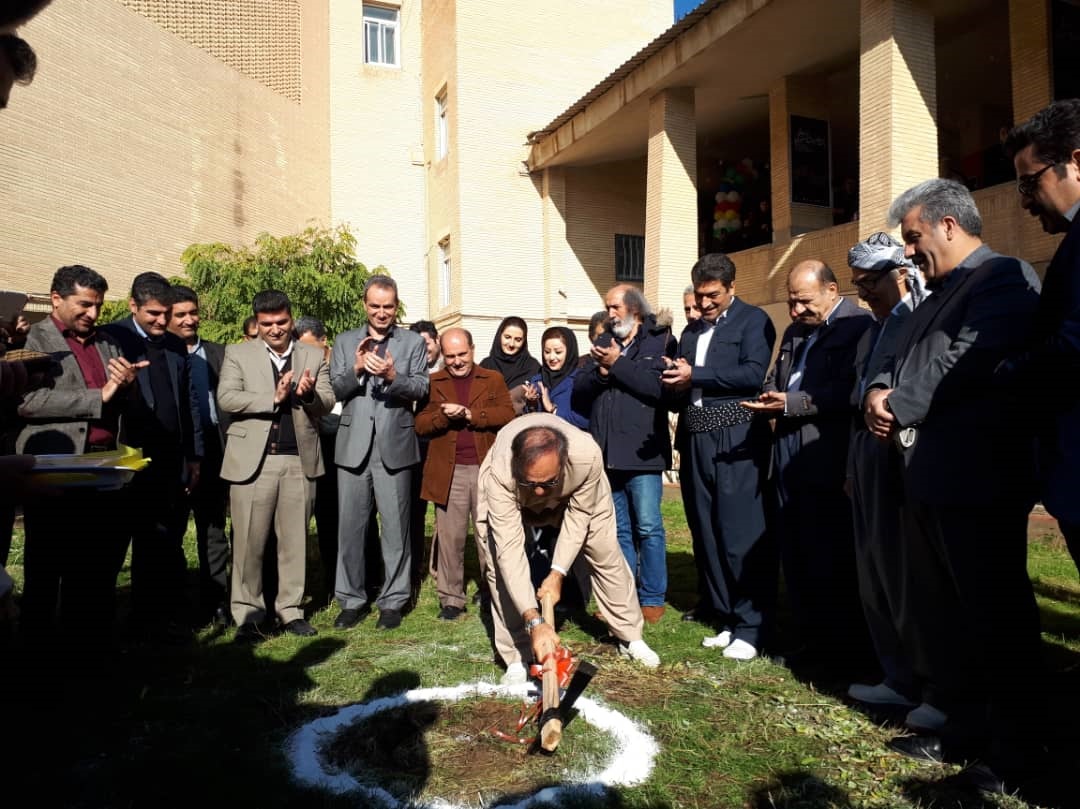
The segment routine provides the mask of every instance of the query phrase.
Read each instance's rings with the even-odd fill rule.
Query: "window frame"
[[[439,308],[444,309],[452,305],[452,259],[450,237],[445,235],[438,243],[439,251]]]
[[[399,68],[401,47],[400,38],[400,8],[386,6],[373,3],[362,3],[363,44],[363,61],[365,65],[389,68]],[[376,29],[377,42],[379,52],[374,59],[369,51],[369,27]],[[393,47],[393,61],[387,61],[385,57],[386,43],[386,37],[388,33],[392,35]],[[393,15],[392,21],[369,14],[370,9],[388,13]]]
[[[435,104],[434,108],[435,116],[435,160],[441,160],[447,157],[449,150],[448,92],[444,86],[436,95],[434,100]]]

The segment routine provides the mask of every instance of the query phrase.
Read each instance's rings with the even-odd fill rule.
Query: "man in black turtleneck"
[[[103,329],[119,342],[125,357],[131,362],[146,360],[150,363],[138,373],[139,404],[121,426],[120,443],[140,448],[153,462],[134,479],[129,489],[130,501],[128,530],[132,541],[132,623],[135,630],[151,640],[177,640],[185,637],[183,591],[186,562],[182,544],[186,524],[175,519],[175,514],[183,505],[182,495],[196,488],[203,447],[198,407],[198,402],[190,378],[188,356],[183,342],[166,330],[174,295],[168,280],[154,272],[138,274],[133,282],[129,304],[132,315]]]

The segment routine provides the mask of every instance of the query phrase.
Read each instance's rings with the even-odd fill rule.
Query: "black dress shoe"
[[[382,609],[376,626],[380,629],[385,629],[389,630],[398,628],[402,621],[402,615],[401,611],[392,609]]]
[[[945,761],[940,737],[931,735],[906,735],[895,737],[887,743],[887,747],[907,757],[924,761],[931,761],[939,763]]]
[[[1005,783],[994,770],[984,763],[976,763],[961,771],[942,779],[936,783],[940,786],[961,790],[991,794],[1002,794],[1009,791]]]
[[[438,619],[446,621],[451,621],[455,620],[462,615],[465,611],[464,607],[448,606],[443,606],[438,614]]]
[[[305,619],[297,618],[284,624],[283,629],[287,633],[303,637],[309,637],[317,635],[317,630],[313,627]]]
[[[334,627],[338,629],[348,629],[354,626],[362,620],[370,611],[370,607],[366,606],[359,608],[348,608],[342,609],[334,622]]]
[[[265,637],[256,623],[250,622],[246,622],[238,627],[235,634],[234,641],[244,643],[257,643],[263,640]]]

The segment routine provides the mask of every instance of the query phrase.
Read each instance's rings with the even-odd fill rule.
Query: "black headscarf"
[[[579,363],[578,354],[577,339],[571,330],[563,326],[555,326],[549,328],[543,333],[541,343],[541,353],[545,344],[551,338],[561,338],[566,347],[566,357],[563,366],[557,371],[550,370],[544,361],[541,361],[541,372],[543,383],[550,393],[566,376],[575,371]]]
[[[480,362],[481,367],[499,372],[503,377],[508,389],[512,389],[533,377],[540,372],[540,364],[529,354],[527,340],[527,325],[521,318],[514,316],[506,317],[500,324],[493,341],[490,355]],[[519,352],[511,355],[504,352],[501,345],[501,336],[507,327],[516,327],[523,331],[524,341]]]

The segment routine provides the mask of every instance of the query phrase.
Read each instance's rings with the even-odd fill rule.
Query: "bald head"
[[[474,364],[474,342],[470,332],[462,328],[454,328],[446,329],[440,336],[439,340],[445,367],[450,375],[457,378],[467,377],[472,372]]]
[[[838,283],[834,273],[825,263],[818,260],[804,260],[795,265],[788,275],[788,293],[789,313],[792,320],[810,326],[818,326],[822,324],[835,307],[839,299]]]

